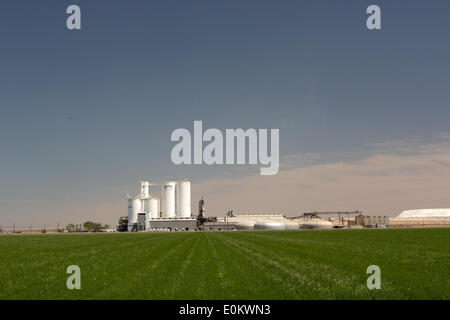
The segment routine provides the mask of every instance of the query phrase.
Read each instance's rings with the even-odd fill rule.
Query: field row
[[[417,229],[412,230],[361,230],[315,231],[206,232],[42,235],[0,236],[0,299],[387,299],[450,299],[450,229]],[[369,290],[366,285],[367,277],[366,270],[369,265],[378,265],[381,270],[381,290]],[[81,290],[69,290],[66,285],[67,275],[66,268],[70,265],[78,265],[81,271]]]

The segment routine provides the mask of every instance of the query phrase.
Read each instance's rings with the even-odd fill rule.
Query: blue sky
[[[126,213],[125,191],[133,192],[138,179],[146,178],[155,180],[190,178],[195,183],[224,176],[237,178],[260,173],[258,168],[200,167],[173,166],[170,160],[170,133],[177,128],[192,128],[194,120],[202,120],[206,128],[280,128],[280,156],[307,154],[335,154],[367,150],[373,143],[417,140],[430,144],[437,133],[448,132],[450,87],[449,1],[272,1],[217,1],[37,1],[7,0],[0,3],[0,145],[2,157],[0,171],[0,224],[52,223],[56,220],[82,222],[92,208],[94,219],[115,223],[120,212]],[[379,4],[382,10],[382,31],[369,31],[365,26],[365,9],[371,4]],[[66,9],[69,4],[78,4],[82,11],[82,31],[68,31],[65,25]],[[95,206],[116,207],[121,200],[124,206],[113,212],[103,212]],[[218,207],[214,215],[222,215],[227,209]]]

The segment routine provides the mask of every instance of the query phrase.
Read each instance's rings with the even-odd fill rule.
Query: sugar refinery
[[[189,180],[169,181],[161,183],[151,183],[147,181],[140,181],[138,185],[139,191],[135,196],[128,195],[128,217],[121,217],[125,222],[123,231],[184,231],[201,230],[210,231],[233,230],[283,230],[361,228],[407,228],[430,227],[450,227],[450,209],[434,209],[406,210],[396,217],[380,216],[365,216],[359,210],[351,211],[311,212],[293,217],[288,217],[282,214],[235,214],[230,210],[223,218],[205,217],[205,203],[203,199],[199,200],[198,214],[194,215],[191,209],[191,184]],[[150,193],[151,187],[155,187],[161,192],[158,194]]]
[[[148,181],[139,181],[139,193],[135,196],[128,195],[128,231],[145,231],[169,229],[170,230],[194,230],[197,226],[197,219],[192,218],[191,207],[191,194],[190,181],[185,180],[181,181],[170,181],[162,183],[151,183]],[[150,193],[150,187],[161,186],[161,191],[159,196]]]

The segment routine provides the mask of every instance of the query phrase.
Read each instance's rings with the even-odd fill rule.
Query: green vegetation
[[[450,299],[450,229],[418,229],[386,230],[281,231],[229,232],[197,232],[33,235],[18,235],[0,236],[0,299]],[[66,286],[66,268],[70,265],[78,265],[81,269],[81,290],[68,290]],[[381,290],[367,290],[366,285],[368,265],[378,265],[381,269]]]

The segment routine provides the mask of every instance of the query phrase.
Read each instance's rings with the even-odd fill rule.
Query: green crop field
[[[0,235],[0,299],[450,299],[450,229],[415,229],[393,230],[378,230],[282,231],[228,232],[196,232],[35,235]],[[366,268],[370,265],[378,265],[381,269],[381,290],[368,290],[366,286]],[[81,269],[81,290],[69,290],[66,286],[67,275],[66,270],[69,265],[78,265]]]

